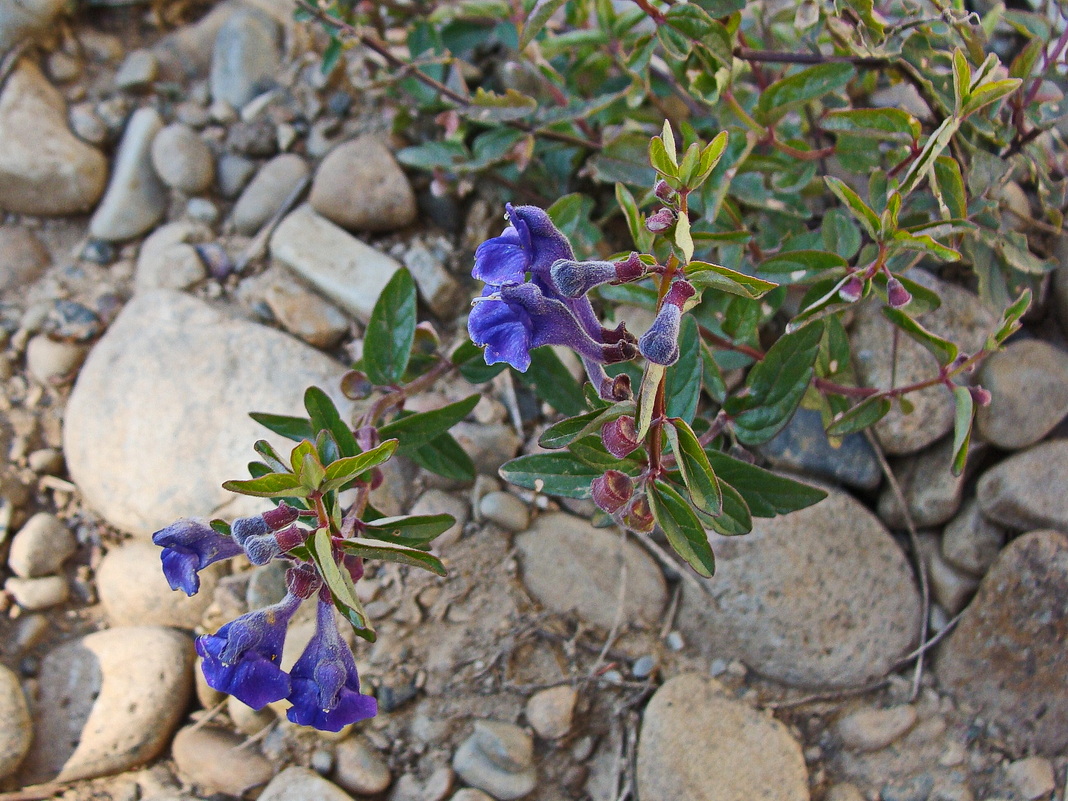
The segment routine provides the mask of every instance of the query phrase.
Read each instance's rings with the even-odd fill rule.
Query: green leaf
[[[948,365],[957,357],[959,350],[955,344],[932,333],[902,311],[885,305],[882,309],[883,313],[892,323],[934,355],[941,365]]]
[[[827,497],[825,491],[734,458],[718,450],[706,449],[706,454],[719,479],[721,487],[731,486],[741,494],[753,516],[769,518],[808,507]]]
[[[254,479],[246,480],[233,480],[224,482],[222,486],[228,491],[256,497],[307,497],[309,490],[302,486],[299,477],[291,473],[271,473]]]
[[[848,266],[847,260],[837,253],[815,250],[793,250],[774,255],[761,262],[758,271],[778,276],[785,275],[780,281],[785,284],[792,284],[805,282],[830,270],[842,270]]]
[[[692,421],[696,411],[700,394],[703,364],[700,353],[700,339],[697,322],[691,315],[684,315],[680,327],[679,343],[680,353],[679,358],[674,365],[668,367],[665,376],[665,396],[667,415],[684,418],[688,422]]]
[[[960,126],[960,118],[954,116],[946,118],[927,140],[916,159],[910,164],[905,174],[901,180],[900,191],[904,195],[909,194],[928,174],[937,159],[950,143]]]
[[[388,386],[400,381],[408,364],[416,326],[416,288],[408,269],[401,268],[397,271],[383,289],[373,309],[365,334],[363,364],[366,373],[371,382],[379,386]]]
[[[315,446],[310,440],[302,440],[293,450],[290,455],[290,465],[292,470],[295,474],[299,474],[303,467],[305,457],[313,454],[317,454]]]
[[[711,349],[702,341],[701,346],[702,374],[702,385],[711,398],[722,405],[727,395],[727,387],[720,368]]]
[[[309,440],[313,438],[315,434],[308,420],[303,418],[256,412],[248,414],[253,420],[283,437],[294,441]]]
[[[669,424],[665,429],[683,479],[691,500],[697,508],[712,516],[720,515],[723,505],[722,490],[706,455],[698,439],[686,421],[678,418],[669,418]]]
[[[816,322],[783,336],[769,349],[764,358],[751,369],[747,378],[748,395],[729,398],[724,405],[738,439],[745,445],[761,444],[775,436],[789,421],[806,391],[814,373],[814,365],[823,331],[823,324]]]
[[[933,188],[937,199],[946,212],[945,216],[961,219],[967,218],[967,201],[961,169],[957,161],[950,156],[939,156],[934,163],[934,176],[935,180]]]
[[[585,401],[581,386],[569,372],[551,347],[546,346],[531,350],[531,363],[526,373],[515,373],[523,383],[533,388],[536,394],[562,414],[571,415],[582,413],[586,410]]]
[[[316,432],[324,430],[329,431],[337,445],[342,456],[353,456],[361,451],[350,428],[342,419],[333,401],[323,390],[313,386],[307,389],[304,396],[304,404],[309,414],[312,429]]]
[[[1017,78],[1010,78],[987,83],[972,91],[968,100],[964,105],[961,112],[962,116],[966,117],[986,106],[1016,91],[1023,82]]]
[[[396,438],[400,440],[400,452],[406,454],[412,449],[419,447],[435,439],[467,416],[477,404],[481,396],[476,393],[462,400],[434,410],[399,417],[381,428],[379,432],[382,438]]]
[[[724,152],[728,142],[728,131],[722,131],[700,152],[699,171],[692,179],[690,183],[691,187],[695,189],[702,185],[707,179],[718,164]]]
[[[821,127],[832,132],[847,133],[853,136],[906,143],[914,141],[921,133],[921,125],[912,115],[900,109],[888,108],[864,108],[831,111],[821,123]]]
[[[892,404],[889,398],[882,395],[874,395],[864,399],[842,414],[835,417],[826,430],[829,437],[839,437],[865,429],[879,421],[891,410]]]
[[[555,12],[565,4],[566,0],[538,0],[525,21],[520,36],[518,49],[522,51],[529,45],[543,28]]]
[[[475,467],[470,457],[450,434],[445,433],[424,444],[405,451],[405,456],[423,468],[450,479],[460,481],[469,481],[475,479]]]
[[[849,215],[837,208],[832,208],[825,212],[821,226],[821,238],[824,246],[828,251],[833,251],[844,259],[850,259],[857,254],[862,243],[862,236],[858,228]]]
[[[592,467],[569,453],[539,454],[521,456],[508,462],[500,468],[499,474],[502,479],[517,486],[559,496],[584,499],[590,497],[590,484],[594,478],[602,474],[605,470]]]
[[[636,419],[637,437],[639,441],[644,440],[651,424],[655,401],[659,386],[664,377],[666,368],[662,365],[647,360],[640,386],[640,390],[637,405],[637,414]]]
[[[1020,320],[1030,306],[1032,294],[1030,289],[1024,289],[1018,298],[1007,308],[985,347],[989,350],[993,350],[1000,346],[1005,340],[1020,328]]]
[[[624,214],[634,245],[639,252],[647,252],[651,250],[654,237],[644,226],[643,219],[633,195],[625,185],[617,182],[615,186],[615,193],[617,202]]]
[[[340,488],[352,481],[365,472],[388,460],[398,448],[398,439],[389,439],[372,449],[354,456],[337,460],[326,467],[322,490],[327,491]]]
[[[692,259],[694,251],[694,245],[690,229],[690,221],[687,213],[681,213],[677,218],[674,231],[674,241],[683,255],[683,262],[687,263]]]
[[[424,546],[454,525],[457,521],[449,514],[437,514],[435,515],[398,516],[377,519],[365,524],[365,529],[372,538],[393,542],[414,547]]]
[[[409,547],[392,542],[361,537],[354,540],[341,540],[337,546],[346,553],[366,559],[375,559],[403,564],[423,569],[443,577],[447,575],[445,567],[437,557],[423,550]]]
[[[319,490],[324,481],[325,471],[323,465],[320,463],[317,452],[313,451],[312,453],[308,453],[303,456],[300,468],[297,472],[303,486],[310,491],[314,491]]]
[[[663,139],[660,137],[654,137],[650,140],[649,149],[649,156],[650,164],[657,172],[666,177],[675,178],[678,172],[678,167],[668,155]]]
[[[974,407],[973,398],[968,387],[960,386],[954,386],[953,390],[955,403],[952,472],[954,476],[960,476],[966,463],[971,434]]]
[[[914,235],[906,231],[900,230],[893,234],[891,244],[894,251],[905,250],[916,251],[928,254],[944,261],[951,262],[959,261],[962,256],[959,252],[938,242],[929,235]]]
[[[365,611],[357,595],[350,575],[339,568],[335,560],[329,530],[325,528],[319,528],[311,539],[311,555],[326,586],[330,592],[336,606],[352,626],[355,634],[370,642],[375,642],[376,636]]]
[[[634,401],[621,401],[609,406],[562,420],[546,429],[539,438],[539,445],[544,448],[553,449],[561,448],[578,439],[599,430],[601,426],[624,415],[633,415],[635,410]]]
[[[484,350],[469,340],[465,340],[462,344],[455,349],[450,358],[451,362],[457,366],[461,375],[470,383],[479,384],[487,382],[506,369],[508,365],[502,362],[489,365],[485,362]]]
[[[715,573],[715,559],[705,531],[698,518],[684,499],[676,490],[664,481],[656,481],[649,491],[648,498],[651,512],[664,533],[671,547],[701,576],[710,577]]]
[[[530,116],[537,108],[537,101],[511,88],[507,89],[503,95],[479,87],[466,106],[462,106],[458,110],[462,115],[482,123],[496,123],[509,122]]]
[[[720,481],[721,490],[723,495],[723,511],[718,515],[713,517],[697,510],[698,516],[704,525],[722,536],[739,536],[749,533],[752,529],[752,515],[744,498],[735,488]]]
[[[842,202],[864,228],[872,239],[878,241],[880,225],[880,218],[859,196],[856,192],[841,180],[831,176],[825,176],[824,180],[828,187]]]
[[[855,76],[855,68],[849,63],[827,63],[813,66],[795,73],[771,84],[761,94],[757,109],[767,122],[774,122],[784,116],[791,107],[813,100],[842,88]]]
[[[279,472],[284,473],[290,471],[290,467],[277,453],[271,444],[264,440],[258,440],[254,445],[254,450],[262,456],[267,464],[270,468],[270,472]]]
[[[337,64],[343,51],[343,45],[340,39],[332,38],[323,53],[320,69],[322,75],[328,75],[333,71]]]
[[[688,263],[685,269],[686,279],[697,288],[712,288],[750,299],[758,299],[779,285],[719,265],[698,261]]]
[[[957,115],[961,115],[962,110],[969,97],[969,87],[971,83],[971,69],[962,51],[957,47],[952,54],[952,64],[955,108]]]

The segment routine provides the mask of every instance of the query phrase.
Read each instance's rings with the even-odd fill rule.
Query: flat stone
[[[77,543],[73,534],[65,524],[50,513],[41,512],[32,516],[12,539],[8,560],[8,564],[16,575],[26,579],[50,575],[58,571],[62,564],[77,550]]]
[[[917,723],[917,713],[915,707],[907,704],[886,708],[863,708],[849,713],[837,721],[836,730],[845,747],[858,751],[867,752],[880,750],[890,745],[904,735]]]
[[[64,0],[0,0],[0,53],[5,53],[15,46],[48,29],[51,22],[64,8],[65,4]]]
[[[610,629],[616,617],[622,564],[626,564],[627,581],[621,620],[631,623],[651,625],[658,623],[667,597],[665,584],[659,567],[639,546],[622,538],[616,530],[595,528],[586,521],[561,513],[542,515],[528,531],[517,536],[515,542],[522,568],[523,583],[535,598],[551,611],[562,613],[574,612],[586,623],[606,629]]]
[[[190,195],[200,194],[208,189],[214,180],[215,174],[214,157],[206,142],[192,129],[179,122],[165,127],[156,135],[151,148],[152,164],[159,177],[170,187]]]
[[[17,605],[26,611],[35,611],[49,608],[65,602],[69,595],[69,589],[65,578],[61,576],[47,576],[39,578],[29,578],[9,577],[4,584],[4,590],[9,593]]]
[[[184,592],[171,590],[161,568],[161,549],[149,542],[128,541],[120,546],[109,550],[100,563],[96,572],[96,588],[111,626],[153,625],[192,629],[197,626],[211,601],[220,572],[215,564],[200,572],[201,589],[195,596],[186,596]]]
[[[966,468],[958,477],[952,473],[953,449],[953,437],[948,437],[917,454],[897,460],[893,466],[895,476],[904,495],[913,524],[919,527],[937,526],[951,519],[961,506],[966,481],[970,473]],[[877,508],[880,518],[891,528],[902,529],[906,527],[905,518],[892,487],[885,486],[880,495]],[[973,448],[968,457],[973,464],[980,451]]]
[[[1025,448],[1043,439],[1068,413],[1068,354],[1051,344],[1038,340],[1022,340],[1011,343],[985,360],[975,381],[992,393],[990,406],[977,408],[976,419],[978,432],[982,438],[1000,448],[1011,449]]]
[[[533,765],[533,740],[527,732],[514,724],[491,720],[479,720],[474,722],[474,730],[472,737],[479,750],[500,768],[512,772],[524,771]]]
[[[7,778],[15,771],[28,752],[32,741],[33,727],[28,706],[18,676],[4,665],[0,665],[0,720],[4,721],[4,725],[0,727],[0,780]]]
[[[160,226],[143,241],[139,250],[133,285],[138,292],[154,289],[185,289],[204,279],[208,272],[193,246],[208,241],[211,237],[211,231],[205,224],[183,221],[178,221]]]
[[[281,63],[278,26],[270,17],[254,9],[242,9],[228,17],[219,30],[216,38],[212,60],[210,82],[212,99],[226,103],[235,109],[240,109],[272,84]]]
[[[309,174],[309,168],[304,159],[295,154],[281,154],[267,162],[243,191],[234,208],[232,218],[238,232],[248,235],[254,234],[272,217],[276,214],[292,191]],[[229,195],[223,185],[224,194]]]
[[[1064,476],[1068,474],[1068,440],[1058,439],[1045,442],[1013,455],[990,468],[981,476],[977,486],[977,497],[983,515],[999,524],[1021,530],[1047,527],[1068,530],[1068,494],[1063,491]]]
[[[86,355],[87,347],[74,342],[57,341],[45,335],[36,335],[27,344],[26,357],[27,371],[40,383],[52,386],[56,386],[68,383],[74,376]]]
[[[352,801],[351,797],[338,787],[310,769],[297,766],[292,766],[285,769],[274,778],[270,782],[259,797],[260,801],[307,801],[312,798],[318,801]]]
[[[435,549],[445,548],[453,544],[460,539],[469,515],[468,505],[460,498],[439,489],[428,489],[419,496],[410,509],[411,515],[426,515],[449,514],[457,521],[448,529],[433,540],[432,545]]]
[[[228,198],[234,198],[241,192],[256,173],[257,166],[255,162],[240,155],[225,153],[218,159],[217,170],[217,184],[223,197]]]
[[[339,743],[335,753],[336,760],[334,779],[344,789],[356,794],[373,795],[383,792],[388,788],[392,780],[390,770],[380,753],[362,738],[352,737]]]
[[[57,647],[42,659],[39,681],[40,697],[35,710],[34,743],[20,777],[28,784],[56,781],[64,782],[121,772],[155,758],[165,747],[185,711],[192,691],[193,647],[189,637],[172,629],[141,626],[103,630]]]
[[[1008,781],[1022,798],[1028,801],[1046,797],[1056,789],[1054,768],[1050,761],[1043,757],[1029,757],[1010,763],[1005,769],[1005,776]]]
[[[729,697],[714,679],[690,673],[671,678],[652,697],[643,714],[637,757],[637,790],[641,798],[690,801],[809,801],[808,778],[801,747],[783,724],[773,718]]]
[[[461,289],[457,281],[450,275],[441,262],[425,245],[417,242],[404,254],[403,262],[412,275],[421,296],[434,314],[443,319],[451,319],[455,316],[460,300]]]
[[[415,196],[405,175],[384,143],[375,135],[365,135],[337,146],[321,162],[312,185],[309,201],[315,211],[343,228],[356,231],[390,231],[405,227],[414,221],[417,212]]]
[[[207,726],[196,728],[190,726],[180,730],[174,738],[172,754],[179,773],[191,783],[211,791],[240,797],[246,792],[269,782],[274,772],[271,762],[253,748],[241,748],[245,738],[226,730]]]
[[[791,469],[820,478],[836,481],[856,488],[870,490],[877,488],[882,480],[882,471],[874,451],[863,434],[852,434],[843,438],[840,447],[834,449],[828,440],[819,411],[799,408],[782,431],[758,450],[776,467]]]
[[[877,518],[848,494],[831,490],[827,498],[811,507],[772,519],[755,518],[753,532],[743,537],[710,536],[717,561],[716,577],[706,582],[712,594],[700,593],[684,581],[679,621],[687,640],[724,659],[739,659],[758,673],[796,687],[852,687],[885,675],[895,662],[912,648],[920,628],[921,600],[905,555]]]
[[[0,209],[15,213],[52,216],[82,213],[91,209],[103,193],[107,175],[107,161],[102,153],[74,136],[67,127],[66,104],[62,97],[34,64],[24,58],[8,77],[0,93],[0,140],[4,145],[0,150]],[[12,0],[1,0],[0,5],[0,31],[3,27],[3,14],[9,13]]]
[[[528,700],[525,709],[527,719],[538,735],[545,739],[556,739],[566,736],[570,731],[579,694],[572,685],[560,685],[535,692]]]
[[[286,330],[311,345],[322,348],[335,347],[350,330],[350,320],[339,308],[294,280],[271,282],[265,293],[265,302],[278,321]]]
[[[30,230],[13,226],[0,226],[0,291],[18,288],[23,290],[38,279],[51,262],[51,257],[48,250]]]
[[[535,769],[531,766],[533,745],[530,736],[514,725],[493,721],[476,721],[475,732],[462,743],[454,755],[452,765],[457,774],[469,785],[484,790],[500,801],[512,801],[528,794],[536,787],[537,777]]]
[[[968,499],[959,513],[944,527],[941,545],[942,555],[948,563],[959,569],[978,576],[985,574],[996,558],[1005,541],[1005,532],[1003,528],[983,517],[977,499]]]
[[[890,388],[891,377],[901,386],[938,376],[939,366],[934,356],[905,334],[895,334],[896,329],[881,312],[879,302],[860,304],[850,336],[858,378],[865,387]],[[959,345],[963,352],[974,353],[980,349],[998,318],[972,293],[917,269],[909,271],[908,277],[939,295],[942,300],[940,307],[919,317],[918,321],[928,330]],[[896,408],[874,426],[874,430],[884,450],[890,455],[902,455],[916,452],[938,440],[953,428],[954,408],[951,394],[945,386],[938,385],[908,395],[915,408],[908,416]],[[896,371],[891,357],[895,340],[897,357]]]
[[[271,256],[312,284],[322,293],[365,324],[383,288],[400,266],[395,260],[362,242],[317,213],[309,205],[303,205],[285,217],[269,240]]]
[[[1055,756],[1068,745],[1068,698],[1063,691],[1068,684],[1068,661],[1064,657],[1064,644],[1068,639],[1068,609],[1063,601],[1068,595],[1068,537],[1056,531],[1034,531],[1009,543],[981,583],[978,592],[958,624],[942,644],[937,655],[936,670],[941,686],[1003,730],[1009,741],[1027,750]]]
[[[119,68],[114,78],[116,87],[122,90],[141,90],[149,88],[156,79],[159,73],[159,63],[154,53],[149,50],[137,49],[128,53]]]
[[[165,214],[168,198],[166,188],[153,168],[151,161],[151,147],[156,136],[163,127],[163,120],[154,108],[141,108],[130,117],[117,152],[106,194],[90,220],[89,232],[92,237],[108,241],[120,241],[130,239],[145,233],[159,222]]]
[[[517,532],[525,530],[530,523],[530,512],[527,506],[521,500],[511,493],[500,491],[486,493],[480,501],[479,508],[480,514],[485,518],[507,530]]]
[[[246,476],[251,443],[264,437],[281,450],[290,444],[266,431],[247,416],[253,410],[284,414],[302,413],[304,390],[310,385],[320,385],[335,401],[345,416],[353,407],[338,390],[345,367],[283,333],[227,315],[190,295],[157,289],[134,296],[93,349],[69,398],[64,425],[64,450],[69,471],[87,503],[118,529],[144,537],[182,517],[232,517],[254,514],[265,508],[261,502],[224,491],[221,482]]]

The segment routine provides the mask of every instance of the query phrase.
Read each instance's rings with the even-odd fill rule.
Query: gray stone
[[[28,785],[48,781],[66,782],[124,771],[154,758],[164,749],[187,706],[192,690],[193,647],[187,636],[171,629],[143,626],[103,630],[64,644],[50,652],[42,661],[39,680],[40,698],[36,708],[34,742],[21,775]]]
[[[17,605],[26,611],[35,611],[49,608],[65,602],[69,595],[69,589],[65,578],[61,576],[47,576],[39,578],[28,578],[10,577],[5,581],[4,590],[9,593]]]
[[[4,145],[0,150],[0,209],[20,214],[59,215],[82,213],[92,208],[103,192],[107,176],[107,161],[102,153],[74,136],[68,129],[65,102],[36,66],[23,59],[8,77],[0,92],[0,140]],[[0,0],[0,9],[10,6],[13,0]]]
[[[1008,781],[1025,801],[1033,801],[1040,798],[1045,798],[1056,789],[1054,768],[1051,762],[1043,757],[1030,757],[1010,763],[1005,769],[1005,776]]]
[[[334,779],[344,789],[356,794],[373,795],[383,792],[389,787],[392,777],[388,766],[377,750],[360,737],[352,737],[338,744],[335,755],[336,759]]]
[[[666,599],[666,587],[659,567],[640,547],[623,539],[616,530],[596,529],[586,521],[561,513],[542,515],[528,531],[517,536],[515,542],[522,568],[523,582],[535,598],[550,610],[561,613],[575,612],[586,623],[609,629],[616,618],[622,565],[626,563],[627,583],[621,620],[630,623],[652,625],[659,622]]]
[[[233,210],[232,217],[236,229],[241,233],[249,235],[256,233],[268,220],[276,214],[292,191],[309,174],[309,168],[303,158],[294,154],[282,154],[272,159],[263,166],[241,194]]]
[[[1057,439],[1045,442],[1016,454],[988,469],[981,477],[977,486],[977,497],[983,515],[999,524],[1017,529],[1043,528],[1068,529],[1068,494],[1063,491],[1064,476],[1068,474],[1068,440]]]
[[[94,348],[67,402],[63,446],[69,471],[87,503],[117,528],[144,537],[183,516],[234,517],[263,511],[262,502],[228,493],[220,487],[224,480],[245,477],[251,442],[264,437],[281,450],[292,444],[270,434],[248,417],[250,409],[287,414],[300,413],[304,389],[313,384],[323,387],[336,401],[344,416],[353,409],[338,389],[343,366],[281,332],[231,317],[198,300],[180,293],[159,290],[135,295]]]
[[[341,310],[317,294],[292,279],[288,281],[273,281],[265,291],[265,302],[278,321],[289,332],[315,347],[328,348],[336,346],[350,330],[350,320]]]
[[[921,538],[925,540],[921,548],[924,554],[931,590],[935,600],[951,615],[955,615],[962,610],[973,595],[979,583],[978,579],[972,574],[962,571],[945,561],[941,553],[936,537],[932,536],[928,539],[921,533]]]
[[[1004,731],[1007,739],[1021,748],[1053,756],[1068,746],[1068,698],[1063,691],[1068,682],[1068,660],[1064,660],[1064,644],[1068,639],[1068,611],[1063,600],[1068,596],[1068,536],[1054,531],[1035,531],[1012,541],[1003,551],[982,582],[977,593],[958,624],[943,643],[937,655],[936,670],[940,685]]]
[[[235,796],[241,796],[251,789],[265,785],[275,772],[271,763],[255,749],[241,748],[244,738],[225,730],[206,726],[201,728],[187,727],[180,730],[174,738],[172,754],[179,773],[190,782],[214,792],[219,792]]]
[[[480,501],[479,508],[480,514],[485,518],[510,531],[517,532],[525,530],[530,523],[530,513],[528,507],[521,500],[511,493],[500,491],[486,493]]]
[[[26,357],[27,371],[40,383],[50,385],[61,385],[71,381],[86,355],[86,347],[80,344],[54,340],[46,335],[36,335],[27,344]]]
[[[175,123],[164,128],[156,135],[151,148],[152,164],[159,177],[170,187],[190,195],[200,194],[208,189],[214,180],[215,170],[212,152],[203,139],[192,129],[180,123]]]
[[[501,801],[509,801],[523,797],[532,791],[536,785],[538,775],[532,766],[533,742],[529,735],[517,726],[497,721],[480,720],[475,722],[475,732],[461,744],[454,755],[452,765],[458,775],[468,784],[486,791]]]
[[[32,738],[33,728],[28,706],[18,676],[4,665],[0,665],[0,720],[4,721],[4,725],[0,727],[0,780],[5,779],[15,771],[30,749]]]
[[[504,423],[480,424],[466,421],[462,421],[454,426],[450,432],[472,459],[479,474],[484,475],[497,476],[500,467],[516,455],[523,443],[512,426]]]
[[[220,212],[217,205],[212,201],[206,198],[194,197],[188,200],[186,204],[186,214],[190,219],[208,224],[213,225],[220,219]]]
[[[860,305],[850,336],[857,375],[863,386],[889,388],[892,376],[898,386],[937,377],[939,366],[933,355],[916,342],[896,329],[881,312],[879,303],[871,302]],[[893,456],[913,453],[938,440],[952,429],[954,412],[952,397],[948,389],[938,385],[908,395],[915,408],[909,416],[895,408],[873,428],[884,450]],[[942,306],[917,318],[923,326],[937,335],[957,343],[964,352],[973,353],[980,349],[996,322],[996,316],[972,293],[936,278],[921,270],[911,270],[907,276],[936,293],[942,298]],[[896,370],[892,357],[896,341]]]
[[[475,721],[472,737],[479,750],[499,768],[512,772],[518,772],[530,768],[533,763],[533,740],[527,732],[514,724],[491,720]]]
[[[758,673],[791,685],[809,687],[846,687],[860,685],[882,675],[913,646],[919,631],[922,604],[907,559],[879,521],[866,508],[845,493],[832,490],[827,498],[811,507],[769,520],[755,518],[753,532],[741,538],[710,535],[717,562],[716,576],[705,583],[712,594],[698,592],[684,581],[679,622],[688,640],[721,657],[739,659]]]
[[[256,173],[257,167],[256,163],[250,159],[235,154],[225,153],[219,159],[217,167],[217,182],[221,195],[226,198],[234,198],[241,192]]]
[[[256,710],[248,706],[233,696],[229,696],[226,700],[227,713],[238,731],[250,737],[258,733],[278,720],[273,710],[266,708]]]
[[[976,419],[978,432],[984,439],[1000,448],[1018,449],[1030,446],[1044,438],[1068,413],[1068,354],[1056,347],[1040,340],[1020,340],[987,357],[979,372],[975,382],[991,392],[992,398],[990,406],[977,408]]]
[[[917,722],[917,713],[914,706],[908,704],[886,708],[862,708],[849,713],[837,721],[836,728],[844,746],[857,751],[867,752],[880,750],[890,745],[909,731]]]
[[[449,274],[439,259],[424,245],[417,242],[404,254],[403,263],[409,270],[418,288],[419,293],[434,314],[443,319],[450,320],[455,316],[459,301],[460,287],[456,280]]]
[[[465,788],[460,790],[451,797],[451,801],[494,801],[493,797],[480,790],[473,788]]]
[[[156,79],[159,72],[159,63],[154,53],[150,50],[138,49],[128,53],[119,68],[115,76],[115,85],[122,90],[140,90],[149,88]]]
[[[270,782],[259,797],[259,801],[307,801],[312,798],[318,801],[352,801],[349,795],[335,785],[308,768],[292,766],[285,769],[274,778]]]
[[[156,135],[163,127],[163,122],[158,112],[151,108],[141,108],[130,117],[117,152],[106,194],[94,213],[89,226],[90,236],[107,241],[120,241],[133,238],[147,232],[163,218],[167,204],[167,191],[151,164],[151,147]]]
[[[77,104],[71,107],[69,114],[69,120],[70,128],[76,136],[91,145],[101,145],[108,141],[110,133],[108,127],[95,111],[92,104],[87,102]]]
[[[422,493],[412,506],[410,512],[414,515],[426,515],[449,514],[456,520],[455,524],[438,536],[432,544],[435,549],[445,548],[453,544],[460,539],[469,515],[468,506],[463,500],[439,489],[430,489]]]
[[[414,193],[406,177],[389,150],[377,136],[366,135],[335,147],[320,164],[313,181],[309,202],[319,214],[346,229],[358,231],[390,231],[405,227],[414,221],[417,209]]]
[[[365,244],[317,213],[309,205],[303,205],[285,217],[269,240],[271,256],[312,284],[322,293],[364,323],[368,322],[373,307],[385,285],[400,266],[394,259]]]
[[[285,579],[286,563],[276,560],[265,565],[257,567],[249,572],[248,584],[245,596],[246,603],[249,610],[261,609],[279,602],[283,599],[287,591]]]
[[[32,232],[24,228],[11,226],[0,226],[0,291],[17,288],[23,291],[39,277],[52,261],[48,251]]]
[[[162,571],[160,548],[148,542],[129,541],[116,548],[110,549],[101,561],[96,572],[96,588],[109,622],[113,626],[153,625],[166,626],[191,630],[197,626],[211,601],[220,572],[216,564],[199,572],[201,583],[200,591],[192,597],[171,589]]]
[[[32,578],[50,575],[58,571],[62,565],[77,549],[76,539],[68,527],[51,513],[40,512],[32,516],[12,539],[8,560],[9,566],[16,575],[25,578]]]
[[[808,778],[801,747],[784,725],[773,718],[729,697],[716,680],[689,672],[669,680],[653,696],[644,712],[638,746],[637,765],[637,790],[641,798],[687,801],[734,801],[764,799],[779,801],[809,801]]]
[[[944,528],[941,544],[942,555],[948,563],[959,569],[981,577],[993,563],[1005,542],[1005,532],[1003,528],[982,516],[977,500],[969,499],[960,511]]]
[[[848,783],[836,784],[830,787],[825,797],[825,801],[866,801],[865,797],[855,785]]]
[[[185,289],[204,279],[208,272],[193,246],[209,240],[212,232],[204,224],[179,221],[162,225],[145,239],[139,250],[134,280],[136,291],[146,291],[154,289]]]
[[[556,739],[566,736],[570,731],[579,694],[572,685],[561,685],[537,691],[528,699],[525,709],[526,718],[539,736],[545,739]]]
[[[934,788],[934,777],[928,773],[922,773],[914,777],[888,783],[882,787],[879,797],[882,801],[928,801]]]
[[[272,84],[281,62],[278,25],[266,15],[251,9],[243,9],[229,16],[218,31],[212,59],[210,83],[212,99],[226,103],[238,110]]]
[[[821,416],[818,411],[799,408],[782,432],[758,449],[774,466],[791,469],[817,477],[840,482],[849,486],[869,490],[877,488],[882,480],[882,473],[876,454],[863,434],[852,434],[843,438],[839,448],[832,447],[825,433]]]
[[[64,0],[0,0],[0,53],[6,53],[17,45],[48,29],[52,21],[64,8],[65,4]]]
[[[953,517],[960,507],[968,470],[955,477],[952,472],[953,450],[953,437],[948,437],[935,445],[915,455],[898,460],[894,466],[894,472],[905,498],[913,524],[919,527],[928,527],[940,525]],[[878,515],[889,527],[901,529],[906,528],[906,522],[893,488],[888,485],[883,488],[878,501]],[[968,459],[972,460],[979,454],[974,448]]]

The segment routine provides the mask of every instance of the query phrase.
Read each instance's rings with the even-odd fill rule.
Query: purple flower
[[[209,686],[233,696],[247,705],[257,710],[272,702],[288,696],[291,688],[290,677],[279,667],[287,624],[303,600],[297,595],[290,591],[278,604],[245,615],[225,625],[216,634],[197,637],[196,652],[204,659],[203,672]]]
[[[673,365],[679,357],[678,337],[679,337],[682,312],[695,293],[694,287],[683,279],[673,283],[668,291],[653,323],[638,341],[638,349],[649,361],[662,365]]]
[[[163,548],[161,559],[164,573],[172,590],[180,589],[190,596],[197,593],[200,586],[199,571],[214,562],[235,556],[242,552],[241,547],[231,538],[218,533],[204,522],[191,519],[182,519],[154,533],[152,537],[153,543]]]
[[[505,204],[509,225],[501,235],[483,242],[476,250],[473,277],[489,285],[500,286],[506,283],[522,283],[528,271],[544,280],[554,262],[560,259],[574,259],[574,254],[566,238],[553,224],[550,218],[542,209],[532,206],[514,206]]]
[[[351,650],[341,637],[334,618],[333,604],[320,598],[317,611],[317,631],[303,653],[292,668],[290,676],[292,687],[289,699],[293,705],[286,713],[292,723],[311,726],[317,729],[336,732],[348,724],[374,716],[377,712],[377,702],[375,698],[361,694],[358,674]]]

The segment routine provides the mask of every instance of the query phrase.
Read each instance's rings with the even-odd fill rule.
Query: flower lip
[[[182,519],[169,526],[154,533],[152,537],[153,543],[162,548],[161,560],[164,573],[172,590],[180,589],[190,596],[197,593],[200,586],[199,571],[217,561],[241,554],[242,549],[234,539],[218,533],[204,522],[191,519]]]

